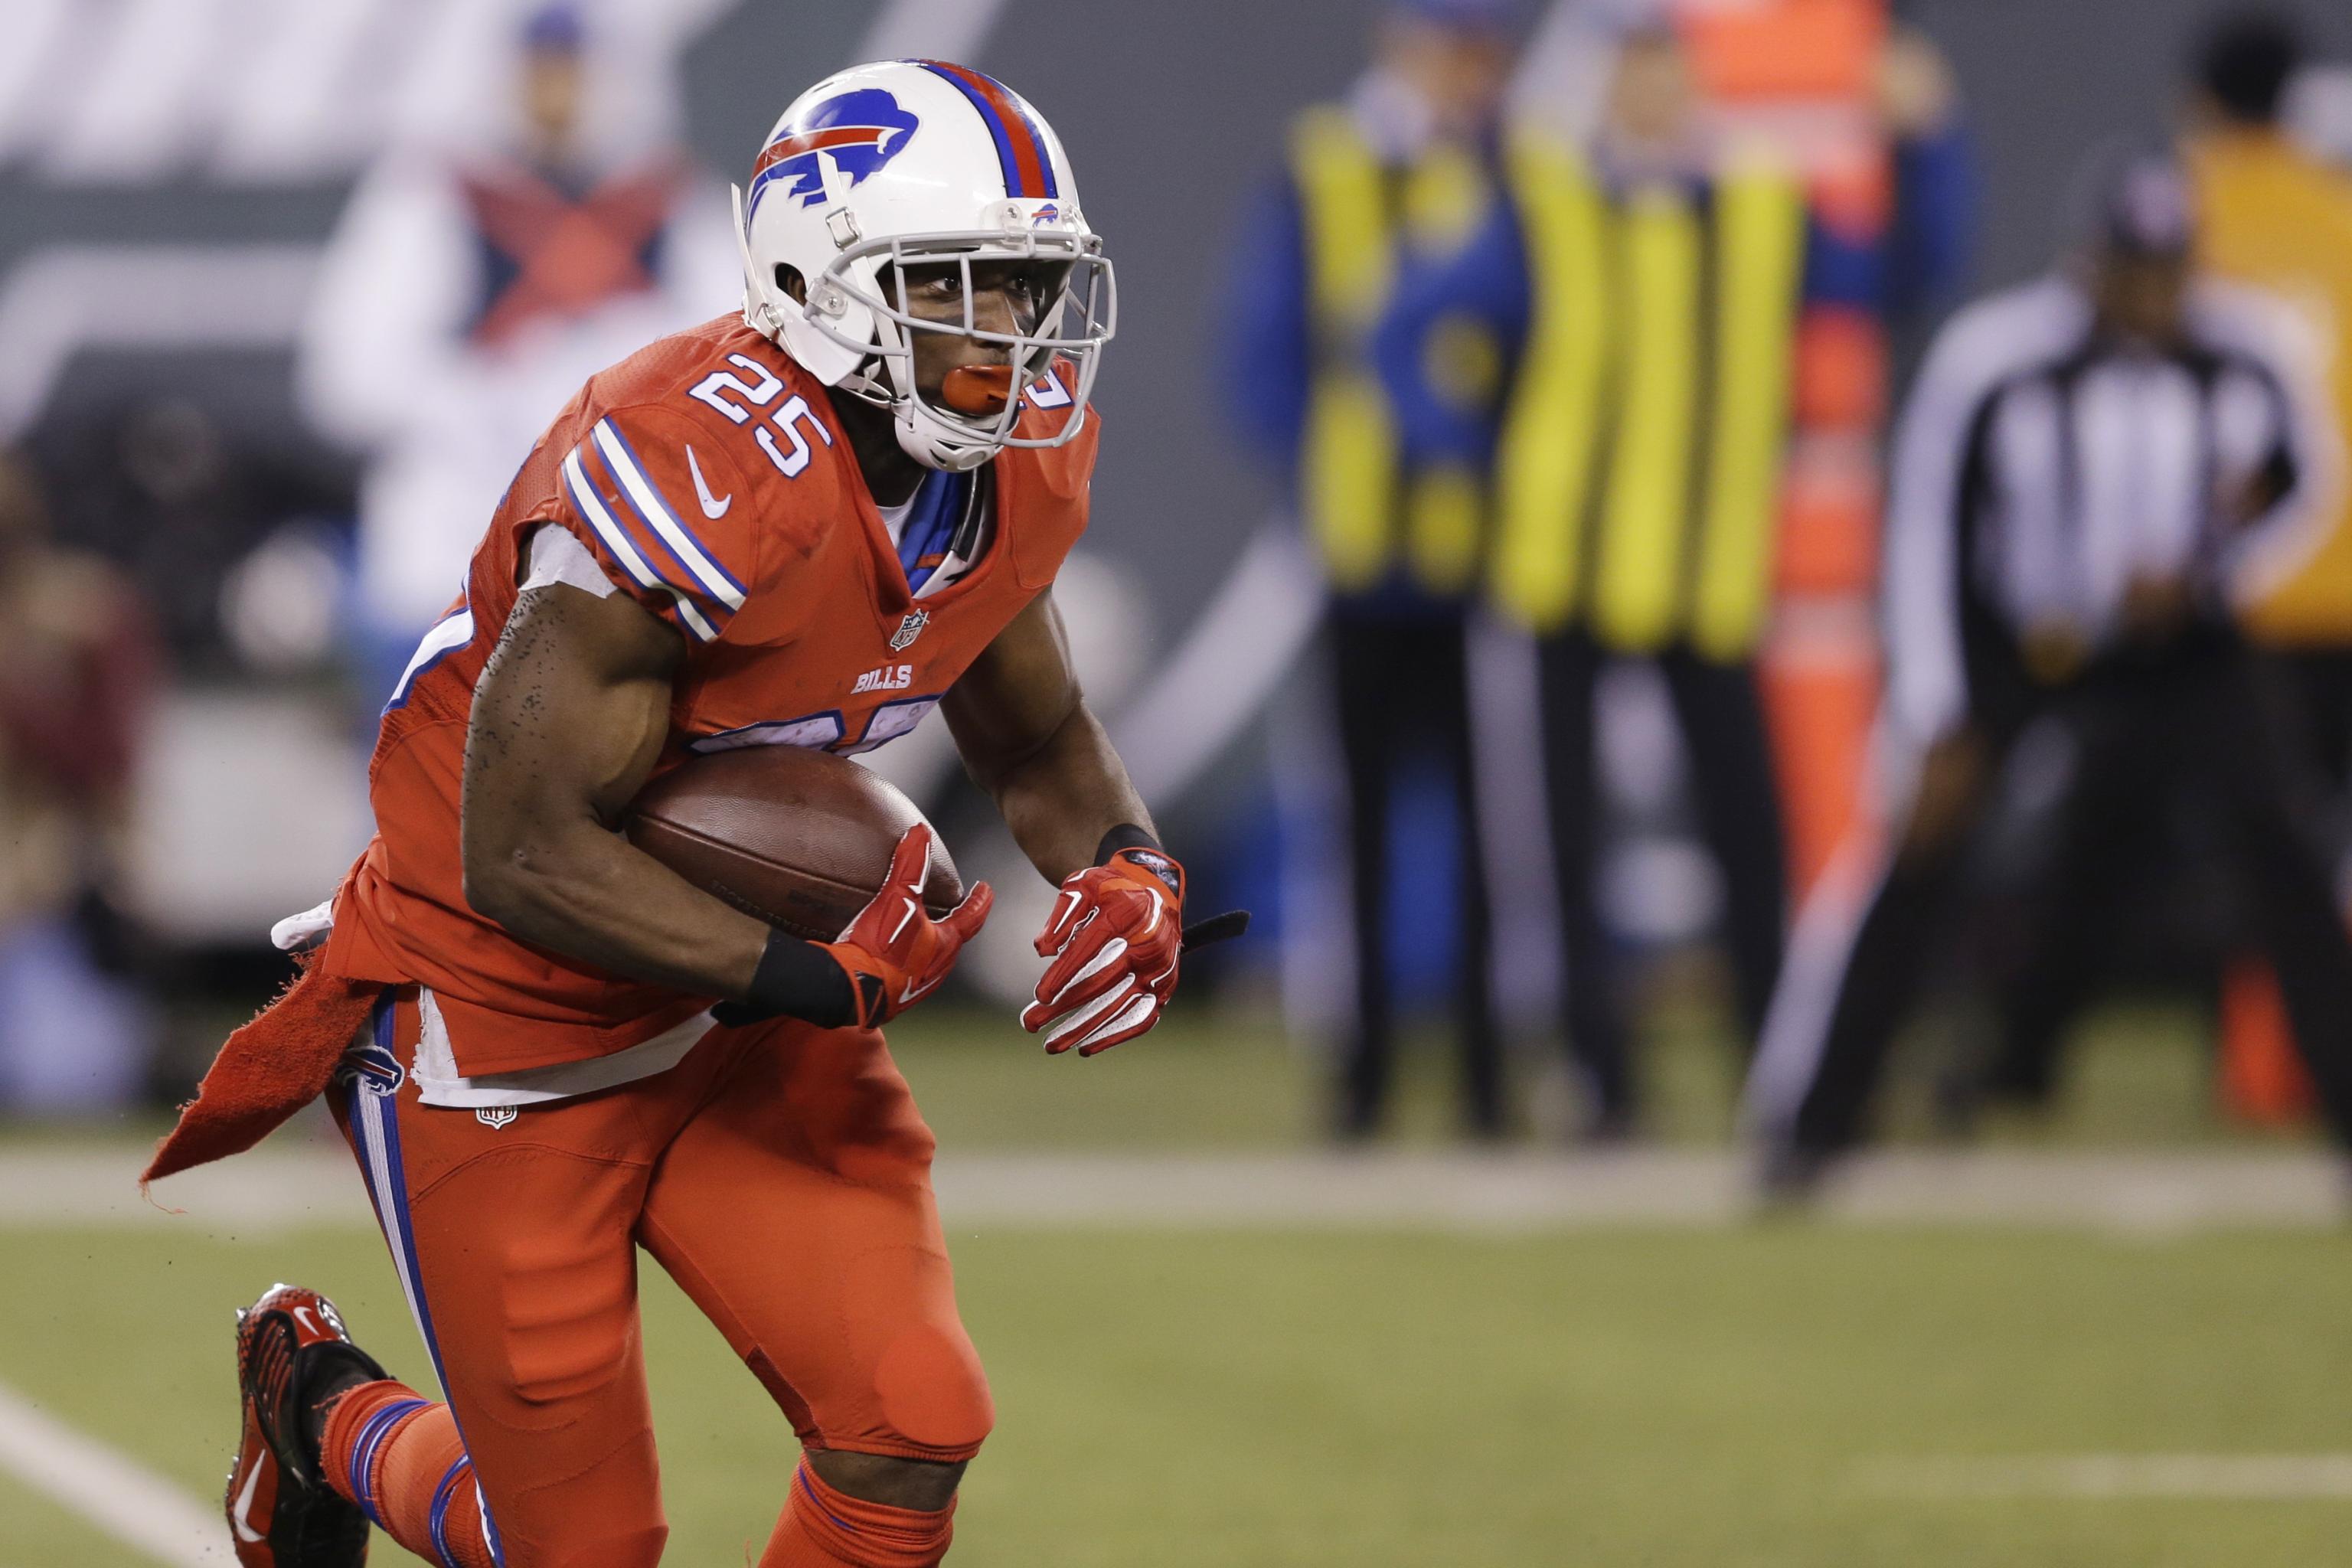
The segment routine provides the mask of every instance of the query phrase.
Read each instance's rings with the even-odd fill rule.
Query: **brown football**
[[[787,746],[755,746],[695,758],[651,782],[632,805],[624,830],[631,842],[699,888],[751,915],[809,941],[834,942],[882,886],[896,845],[906,830],[926,819],[898,789],[863,766],[832,753]],[[950,912],[963,896],[956,868],[934,831],[924,901],[934,917]]]

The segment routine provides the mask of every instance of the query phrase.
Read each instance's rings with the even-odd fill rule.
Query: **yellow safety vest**
[[[1527,245],[1533,318],[1498,455],[1492,593],[1507,615],[1538,633],[1580,624],[1610,647],[1645,652],[1681,643],[1721,662],[1748,657],[1765,630],[1789,411],[1804,239],[1802,194],[1790,176],[1760,161],[1736,160],[1713,180],[1712,225],[1683,189],[1661,186],[1612,197],[1573,148],[1528,133],[1514,139],[1507,169]]]
[[[2352,178],[2296,148],[2282,134],[2253,132],[2213,133],[2192,144],[2189,162],[2199,187],[2203,259],[2218,275],[2269,291],[2304,321],[2328,387],[2337,427],[2352,437]],[[2326,500],[2325,533],[2312,555],[2249,609],[2245,618],[2254,636],[2267,642],[2290,647],[2342,647],[2352,643],[2352,488],[2339,483]]]
[[[1402,473],[1393,413],[1370,361],[1370,342],[1391,300],[1401,246],[1428,248],[1460,245],[1473,235],[1493,195],[1485,169],[1471,151],[1442,143],[1402,171],[1386,164],[1344,109],[1325,105],[1302,115],[1292,137],[1292,169],[1303,214],[1316,365],[1300,457],[1301,503],[1307,529],[1334,587],[1349,594],[1374,588],[1401,560],[1419,585],[1440,595],[1459,595],[1476,582],[1484,523],[1483,478],[1459,468]],[[1487,345],[1482,358],[1498,365],[1499,353]]]

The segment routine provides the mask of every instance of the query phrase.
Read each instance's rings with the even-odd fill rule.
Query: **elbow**
[[[499,858],[475,853],[469,847],[463,862],[462,889],[467,905],[478,914],[503,925],[519,901],[509,865]]]
[[[525,923],[537,900],[533,895],[544,874],[541,858],[523,843],[489,840],[469,833],[463,836],[462,888],[467,903],[477,913],[508,928]]]
[[[1010,796],[1040,777],[1053,774],[1072,753],[1072,748],[1100,733],[1099,726],[1083,700],[1074,690],[1068,710],[1051,726],[1023,743],[978,763],[967,758],[967,771],[977,784],[1002,807]]]

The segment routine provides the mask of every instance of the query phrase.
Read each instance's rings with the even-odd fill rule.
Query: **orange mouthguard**
[[[943,380],[942,401],[951,411],[967,416],[991,416],[1002,413],[1011,399],[1013,388],[1013,372],[1009,365],[960,367],[949,372]]]

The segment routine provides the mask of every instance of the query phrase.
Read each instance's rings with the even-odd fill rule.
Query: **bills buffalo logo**
[[[753,171],[749,197],[750,210],[754,213],[769,186],[781,183],[782,196],[805,207],[826,199],[828,180],[823,160],[828,159],[853,189],[885,167],[903,151],[920,124],[917,117],[901,107],[890,91],[864,88],[825,100],[777,135],[761,153]]]
[[[1032,216],[1032,227],[1037,227],[1060,223],[1062,216],[1061,210],[1056,204],[1047,203],[1037,209]]]
[[[389,1049],[379,1044],[371,1043],[348,1051],[341,1060],[338,1076],[346,1086],[356,1085],[369,1093],[380,1097],[389,1097],[395,1094],[404,1080],[404,1069]]]

